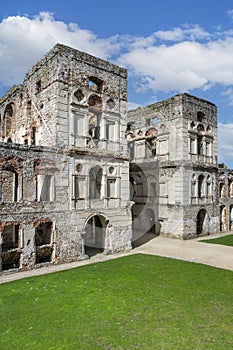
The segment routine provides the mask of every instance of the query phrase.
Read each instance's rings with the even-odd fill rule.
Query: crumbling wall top
[[[120,76],[126,79],[127,77],[127,69],[120,67],[109,62],[86,53],[62,44],[57,43],[52,49],[27,72],[25,76],[25,80],[35,73],[40,67],[50,60],[55,56],[59,54],[65,55],[71,59],[75,59],[75,60],[84,62],[95,67],[103,70]]]
[[[13,98],[11,97],[15,95],[15,94],[19,92],[23,89],[23,85],[22,84],[16,85],[15,85],[8,90],[6,94],[0,98],[0,105],[5,102],[8,98]]]
[[[138,120],[143,118],[148,119],[155,117],[159,119],[159,115],[164,116],[171,118],[176,117],[182,114],[185,118],[185,114],[191,105],[198,109],[204,110],[216,116],[217,112],[217,108],[215,104],[206,100],[198,98],[198,97],[186,93],[182,94],[179,94],[165,100],[154,103],[144,107],[140,107],[136,109],[129,111],[127,115],[129,121],[135,119],[133,120]]]

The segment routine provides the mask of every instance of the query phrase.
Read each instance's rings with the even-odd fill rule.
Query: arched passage
[[[85,228],[86,233],[84,238],[85,242],[85,248],[86,254],[90,257],[95,255],[104,251],[105,247],[106,237],[106,229],[108,224],[108,220],[102,215],[95,215],[91,217],[90,217],[86,223]]]
[[[198,213],[197,216],[196,231],[197,235],[199,235],[203,233],[206,233],[207,231],[205,225],[206,227],[206,223],[207,217],[208,216],[206,211],[205,209],[201,209]]]

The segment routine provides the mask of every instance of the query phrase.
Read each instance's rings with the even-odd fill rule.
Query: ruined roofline
[[[210,105],[215,108],[217,109],[216,105],[213,103],[209,101],[187,93],[181,93],[183,94],[178,94],[171,97],[167,99],[160,101],[154,103],[146,106],[139,107],[135,109],[128,111],[127,114],[129,118],[133,116],[141,114],[146,115],[148,119],[149,118],[151,113],[152,115],[157,109],[162,107],[163,106],[169,105],[174,102],[180,99],[183,104],[187,99],[191,99],[196,101]]]
[[[22,90],[23,85],[21,84],[17,84],[19,85],[15,85],[10,88],[0,99],[0,105],[5,102],[5,100],[16,93],[17,92],[21,90]]]
[[[78,61],[83,62],[108,72],[113,72],[113,73],[122,77],[126,79],[127,77],[127,68],[120,67],[107,61],[89,54],[59,43],[58,43],[49,51],[34,65],[30,69],[25,75],[24,81],[25,80],[35,73],[39,68],[58,54],[63,53],[67,55],[68,52],[70,56]]]

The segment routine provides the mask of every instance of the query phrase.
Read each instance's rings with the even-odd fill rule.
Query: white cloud
[[[190,41],[211,37],[209,36],[211,35],[198,25],[190,25],[186,24],[181,27],[173,28],[172,30],[162,31],[158,31],[154,33],[154,37],[156,37],[162,40],[167,41],[175,41],[173,42],[184,40],[192,40]]]
[[[43,12],[32,18],[25,16],[11,16],[4,19],[0,22],[0,83],[9,86],[21,83],[28,69],[58,42],[81,50],[105,59],[114,60],[118,64],[129,68],[130,78],[140,91],[152,90],[155,97],[158,92],[183,92],[198,88],[205,90],[217,84],[226,87],[224,94],[228,99],[230,105],[233,105],[233,30],[223,31],[219,28],[217,32],[210,34],[198,25],[185,25],[166,31],[157,31],[146,37],[136,37],[128,35],[117,35],[103,39],[99,38],[92,32],[81,28],[76,23],[66,23],[55,20],[51,13]],[[233,168],[233,124],[227,124],[219,123],[219,162],[225,161],[227,165]],[[139,107],[134,103],[129,103],[129,109]],[[233,10],[229,10],[228,15],[233,18]]]
[[[218,163],[225,163],[229,168],[233,168],[233,124],[231,123],[226,124],[222,123],[219,123],[218,126]]]
[[[66,23],[54,19],[53,15],[47,12],[43,12],[32,18],[25,16],[11,16],[4,19],[0,23],[0,83],[9,86],[16,83],[22,82],[24,75],[29,68],[58,42],[115,62],[128,68],[131,81],[135,80],[134,85],[141,91],[152,90],[155,95],[159,92],[186,92],[198,88],[206,90],[218,84],[230,89],[233,84],[233,31],[221,32],[218,28],[218,32],[210,34],[198,25],[190,25],[186,24],[166,31],[157,31],[146,37],[142,37],[126,35],[117,35],[105,38],[99,38],[93,32],[80,28],[76,23]]]
[[[128,110],[132,110],[137,108],[142,107],[140,104],[132,102],[128,102],[127,104],[127,108]]]
[[[233,106],[233,88],[229,88],[225,90],[222,94],[222,95],[227,97],[228,103],[230,106]]]
[[[128,67],[138,79],[144,80],[145,76],[147,77],[146,81],[147,87],[155,91],[171,91],[175,90],[180,92],[187,91],[197,88],[207,89],[215,84],[219,84],[226,86],[233,84],[233,37],[226,37],[228,38],[211,41],[210,40],[204,43],[195,41],[182,41],[177,43],[169,44],[164,43],[159,45],[154,44],[147,47],[133,49],[124,54],[118,59],[118,63]]]
[[[57,43],[65,44],[105,59],[109,59],[112,50],[118,50],[118,37],[107,38],[106,40],[97,38],[95,34],[90,31],[81,29],[75,23],[66,24],[61,21],[56,21],[50,13],[43,12],[33,18],[29,18],[25,16],[11,16],[3,19],[0,25],[0,81],[5,85],[10,85],[21,82],[27,70],[39,59]]]

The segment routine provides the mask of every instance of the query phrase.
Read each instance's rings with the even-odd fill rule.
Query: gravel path
[[[99,254],[87,260],[57,265],[52,265],[31,270],[14,273],[4,274],[0,276],[0,284],[20,279],[64,270],[104,261],[118,258],[123,256],[140,253],[168,257],[212,266],[233,271],[233,247],[226,246],[201,242],[201,239],[185,240],[187,241],[166,238],[159,236],[130,251],[111,255],[107,255]],[[223,236],[223,234],[219,235],[213,236],[207,238],[214,238],[219,236]],[[225,233],[225,235],[230,234],[233,232]]]

